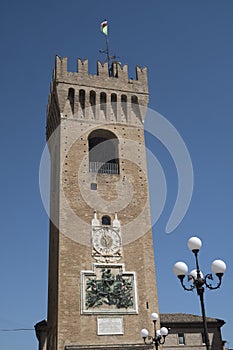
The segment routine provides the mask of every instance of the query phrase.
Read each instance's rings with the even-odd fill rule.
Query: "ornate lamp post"
[[[188,291],[192,291],[195,289],[200,298],[201,309],[202,313],[204,334],[206,349],[210,350],[210,344],[208,335],[206,318],[204,300],[204,295],[205,287],[209,289],[214,290],[220,287],[222,281],[222,277],[226,269],[226,264],[221,260],[217,260],[213,261],[212,266],[212,272],[216,275],[218,279],[215,286],[210,282],[214,280],[213,275],[209,273],[204,276],[200,270],[199,266],[198,255],[200,249],[202,245],[202,241],[196,237],[191,237],[188,241],[188,247],[194,254],[195,258],[196,268],[190,272],[188,276],[188,281],[192,283],[186,287],[184,283],[184,279],[188,271],[188,266],[183,262],[177,262],[174,266],[174,272],[179,279],[184,290]]]
[[[156,330],[156,322],[158,319],[158,314],[156,313],[152,313],[151,316],[151,320],[153,321],[154,327],[154,336],[149,336],[149,333],[147,329],[142,329],[141,332],[141,337],[143,338],[144,342],[146,345],[150,345],[154,344],[156,350],[160,349],[159,348],[159,345],[161,345],[165,343],[165,339],[168,334],[168,330],[166,327],[162,327],[160,330]]]

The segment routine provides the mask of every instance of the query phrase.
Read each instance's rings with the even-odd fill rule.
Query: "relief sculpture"
[[[117,274],[115,275],[110,268],[101,268],[101,279],[97,279],[97,277],[89,277],[86,281],[86,308],[98,308],[104,305],[114,306],[119,309],[124,308],[126,309],[133,306],[133,280],[129,277],[127,278],[122,276],[122,273]]]

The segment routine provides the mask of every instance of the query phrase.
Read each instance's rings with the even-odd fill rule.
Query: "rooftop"
[[[191,314],[179,313],[168,313],[166,314],[160,314],[160,319],[161,323],[202,323],[202,316],[195,315]],[[206,319],[208,323],[217,323],[221,326],[225,325],[225,321],[221,319],[207,317]]]

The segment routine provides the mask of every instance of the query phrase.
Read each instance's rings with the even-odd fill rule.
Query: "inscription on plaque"
[[[123,318],[121,317],[98,317],[97,320],[97,325],[98,335],[122,335],[124,334],[123,325]]]

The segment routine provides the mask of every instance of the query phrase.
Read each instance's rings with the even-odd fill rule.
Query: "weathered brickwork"
[[[64,350],[65,346],[83,348],[94,345],[104,347],[116,345],[127,348],[142,343],[140,336],[141,328],[150,327],[150,313],[159,311],[156,285],[147,176],[143,122],[148,102],[147,70],[136,67],[136,80],[128,79],[127,66],[122,67],[117,61],[112,67],[112,75],[109,77],[107,65],[98,64],[97,75],[88,75],[88,62],[78,60],[78,73],[67,72],[67,59],[57,57],[53,80],[49,99],[47,121],[47,138],[51,156],[51,215],[50,240],[48,319],[47,350]],[[98,219],[107,214],[113,221],[116,210],[121,226],[121,232],[123,245],[121,258],[119,263],[124,264],[126,270],[136,272],[137,300],[138,312],[134,314],[123,314],[123,335],[97,335],[97,322],[98,314],[83,314],[81,308],[82,288],[80,275],[81,271],[92,270],[94,261],[92,256],[91,239],[91,224],[94,210],[97,210]],[[105,174],[90,172],[89,145],[89,136],[92,130],[109,130],[118,141],[119,173]],[[92,184],[97,187],[93,191]]]

